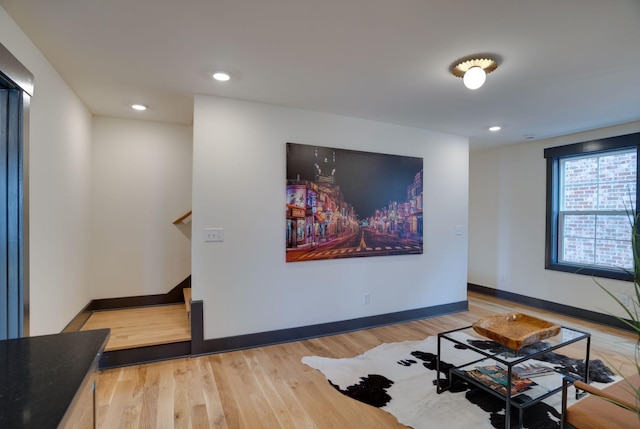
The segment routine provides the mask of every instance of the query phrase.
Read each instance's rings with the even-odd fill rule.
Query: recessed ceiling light
[[[229,73],[221,71],[217,71],[219,72],[214,72],[212,75],[213,78],[218,81],[223,82],[229,81],[231,77]]]
[[[489,126],[489,131],[494,132],[500,131],[501,130],[501,126],[491,126],[490,128]]]
[[[147,110],[148,107],[146,105],[142,104],[132,104],[131,107],[132,109],[140,111],[144,111]]]

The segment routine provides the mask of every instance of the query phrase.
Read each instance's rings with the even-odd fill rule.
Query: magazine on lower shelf
[[[520,378],[532,378],[552,374],[555,372],[552,368],[536,362],[530,363],[525,363],[517,365],[512,368],[512,372]]]
[[[508,375],[506,370],[496,365],[486,366],[476,367],[475,369],[466,371],[467,375],[481,382],[496,391],[505,395],[507,394]],[[512,376],[511,384],[510,388],[511,392],[511,396],[516,396],[528,390],[533,386],[537,384],[528,378],[520,378],[516,376]]]
[[[529,362],[527,363],[519,364],[512,367],[512,374],[520,378],[532,378],[544,376],[556,373],[553,367],[547,366],[539,362]],[[503,365],[498,363],[497,365],[505,371],[507,370],[507,367]]]

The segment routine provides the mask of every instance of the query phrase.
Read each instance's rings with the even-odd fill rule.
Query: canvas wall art
[[[423,254],[423,158],[383,154],[293,143],[287,143],[286,176],[286,262],[294,262],[340,258],[415,254]]]

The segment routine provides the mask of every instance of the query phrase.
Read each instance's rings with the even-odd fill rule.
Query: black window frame
[[[543,151],[546,159],[546,210],[545,269],[591,276],[629,281],[633,281],[633,277],[623,270],[613,268],[609,269],[583,265],[558,262],[559,204],[559,190],[560,160],[576,156],[604,154],[608,152],[634,148],[637,152],[636,163],[636,204],[640,204],[640,167],[640,133],[634,133],[625,135],[548,148]],[[637,210],[637,206],[629,209]]]

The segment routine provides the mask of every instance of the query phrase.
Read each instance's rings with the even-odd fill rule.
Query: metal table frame
[[[481,382],[465,374],[460,368],[490,359],[497,361],[507,369],[507,385],[510,386],[513,374],[512,370],[513,366],[547,353],[567,346],[576,342],[586,340],[585,374],[576,374],[575,379],[581,379],[588,383],[589,377],[589,366],[591,334],[586,332],[562,326],[561,335],[566,332],[576,337],[566,340],[562,340],[556,344],[532,353],[519,355],[519,351],[513,351],[514,355],[510,361],[499,356],[504,352],[493,353],[468,344],[451,337],[450,334],[466,330],[473,326],[464,327],[444,332],[438,334],[436,373],[436,388],[438,394],[450,389],[454,376],[459,377],[480,387],[484,390],[494,395],[505,399],[505,429],[511,429],[511,406],[516,406],[519,410],[519,420],[518,427],[521,429],[524,409],[539,402],[548,397],[561,391],[563,387],[562,376],[558,387],[551,390],[545,394],[532,399],[524,404],[519,404],[512,401],[511,389],[507,387],[505,395],[492,389]],[[463,345],[471,351],[482,356],[479,358],[451,368],[449,372],[449,385],[442,387],[440,379],[442,354],[441,342],[442,338],[459,345]],[[475,337],[479,340],[489,340],[483,337]],[[576,397],[582,396],[576,390]]]

